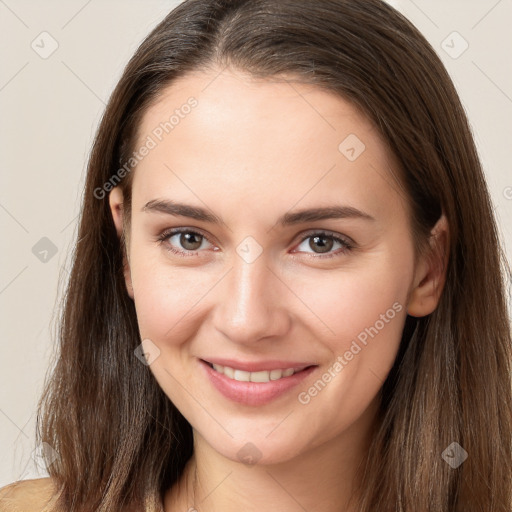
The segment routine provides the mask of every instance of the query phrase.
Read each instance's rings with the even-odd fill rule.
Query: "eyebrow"
[[[308,222],[331,219],[342,219],[347,218],[373,221],[377,220],[370,215],[354,207],[342,205],[331,205],[333,206],[319,207],[299,210],[294,212],[288,212],[279,218],[277,223],[282,227]],[[154,199],[145,204],[141,211],[146,212],[162,213],[168,215],[188,217],[196,220],[220,225],[224,223],[220,217],[201,207],[190,205],[169,200],[159,199]]]

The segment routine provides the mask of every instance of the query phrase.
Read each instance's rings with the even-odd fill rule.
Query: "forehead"
[[[175,197],[176,192],[190,197],[204,195],[225,205],[231,199],[251,209],[271,208],[278,201],[290,208],[298,201],[305,207],[308,201],[321,200],[330,203],[351,197],[353,206],[370,208],[375,216],[390,205],[389,200],[396,202],[397,188],[390,169],[397,165],[374,126],[354,105],[337,95],[314,86],[282,78],[257,79],[241,72],[226,70],[222,71],[197,72],[184,76],[165,89],[157,101],[146,112],[139,127],[136,149],[149,144],[151,148],[136,166],[132,195],[146,201],[163,196]]]

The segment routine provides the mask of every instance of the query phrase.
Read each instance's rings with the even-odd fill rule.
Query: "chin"
[[[247,436],[245,441],[232,440],[229,447],[225,445],[219,446],[212,446],[217,452],[231,461],[240,463],[249,467],[284,463],[289,461],[301,453],[297,446],[284,445],[280,442],[277,444],[266,439],[260,440],[259,438],[251,440]]]

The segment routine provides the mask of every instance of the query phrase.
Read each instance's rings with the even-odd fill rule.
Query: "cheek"
[[[383,321],[388,332],[392,331],[395,336],[401,332],[400,322],[392,322],[397,317],[404,317],[405,308],[412,272],[412,259],[388,252],[375,255],[360,266],[318,274],[313,281],[305,275],[296,277],[292,288],[308,307],[304,312],[303,320],[313,327],[317,334],[325,333],[322,338],[329,341],[332,351],[338,353],[345,351],[352,340],[359,335],[364,338],[365,329],[369,329],[376,324],[381,331]],[[387,327],[392,324],[398,324],[394,329]]]
[[[175,340],[185,339],[187,335],[187,330],[193,326],[196,313],[206,290],[210,289],[214,284],[208,274],[183,268],[172,268],[159,262],[133,258],[132,279],[134,291],[134,299],[141,336],[157,340]]]
[[[315,307],[315,312],[320,316],[322,323],[316,321],[316,325],[324,325],[316,332],[325,334],[320,338],[324,346],[328,347],[331,354],[317,380],[302,388],[297,398],[310,418],[323,418],[308,423],[308,431],[311,436],[317,436],[317,432],[321,431],[317,443],[337,434],[362,415],[369,405],[376,397],[396,358],[406,316],[405,304],[412,265],[407,259],[401,260],[381,257],[371,265],[365,266],[365,271],[343,272],[325,279],[324,293],[319,292],[319,287],[312,288],[308,298]],[[338,407],[331,406],[338,403]]]

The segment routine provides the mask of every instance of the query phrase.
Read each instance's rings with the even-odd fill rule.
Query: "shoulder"
[[[48,507],[55,504],[59,494],[59,488],[53,479],[49,478],[34,479],[18,481],[8,485],[0,489],[0,512],[43,512]]]

